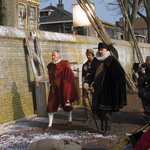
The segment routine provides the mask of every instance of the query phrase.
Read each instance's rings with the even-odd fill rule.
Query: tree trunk
[[[15,27],[15,19],[14,4],[14,0],[0,0],[0,25],[5,26]]]
[[[147,26],[148,32],[147,37],[148,35],[148,41],[146,42],[150,43],[150,18],[148,18],[147,21]],[[146,38],[146,40],[147,40],[147,39]]]
[[[148,3],[147,4],[147,8],[146,6],[147,10],[146,11],[147,17],[146,15],[147,21],[146,20],[147,23],[147,28],[148,32],[147,37],[148,35],[148,41],[146,42],[150,43],[150,9],[149,11],[150,5],[148,0],[144,2]],[[147,40],[147,39],[146,38],[146,40]]]

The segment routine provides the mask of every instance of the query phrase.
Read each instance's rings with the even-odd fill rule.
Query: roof
[[[43,10],[48,11],[48,10],[51,11],[50,15],[48,16],[40,17],[40,23],[49,22],[65,21],[72,20],[73,21],[72,13],[71,13],[67,11],[54,6],[49,6],[45,8],[39,11],[41,12],[45,11]]]
[[[142,29],[147,28],[147,25],[144,19],[142,18],[136,18],[135,21],[134,29]]]
[[[118,27],[114,27],[115,33],[118,33],[123,35],[124,34],[122,29]]]
[[[103,26],[114,29],[115,25],[116,24],[112,24],[101,20],[101,21],[103,25]]]
[[[52,23],[67,22],[72,22],[73,24],[73,17],[72,13],[69,12],[63,9],[61,9],[57,7],[51,5],[49,6],[44,8],[40,10],[40,12],[49,11],[51,12],[49,16],[40,17],[40,24],[47,24]],[[115,25],[104,21],[102,21],[102,24],[106,27],[108,27],[114,29]]]
[[[139,33],[134,31],[135,36],[138,37],[147,37]]]

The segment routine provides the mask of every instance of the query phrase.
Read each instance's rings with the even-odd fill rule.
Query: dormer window
[[[50,10],[48,13],[49,17],[50,16],[51,12]]]
[[[50,15],[53,10],[48,9],[46,10],[41,10],[40,13],[40,17],[43,17],[50,16]]]
[[[43,17],[48,16],[48,12],[40,12],[40,17]]]

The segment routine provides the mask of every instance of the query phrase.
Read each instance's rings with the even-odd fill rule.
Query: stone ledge
[[[48,41],[53,41],[62,42],[77,43],[81,43],[94,44],[94,43],[96,44],[100,42],[100,39],[98,37],[94,37],[86,36],[77,35],[62,33],[53,32],[45,31],[38,30],[37,33],[39,40],[43,41],[41,42]],[[21,30],[15,27],[12,27],[0,26],[0,37],[3,38],[1,37],[14,38],[19,38],[24,39],[26,36],[26,30]],[[31,39],[36,36],[36,33],[32,32],[31,37],[32,35]]]
[[[28,116],[17,120],[6,123],[1,126],[6,127],[11,125],[14,125],[21,122],[26,121],[33,119],[37,117],[37,114],[33,114],[33,115]]]

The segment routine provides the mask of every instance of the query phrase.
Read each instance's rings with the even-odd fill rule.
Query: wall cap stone
[[[28,116],[17,120],[6,123],[1,126],[6,127],[11,125],[14,125],[21,122],[26,121],[33,119],[37,117],[37,114],[33,114],[33,115]]]
[[[100,39],[96,37],[84,36],[78,35],[68,34],[53,32],[44,31],[38,30],[37,33],[39,39],[43,41],[52,41],[63,42],[67,42],[72,43],[70,42],[77,43],[90,43],[88,44],[94,43],[92,44],[96,43],[99,43],[100,41]],[[4,37],[11,38],[25,38],[26,36],[26,30],[19,30],[18,28],[14,27],[12,27],[0,26],[0,38]],[[32,32],[32,39],[35,35],[36,37],[36,33]]]

